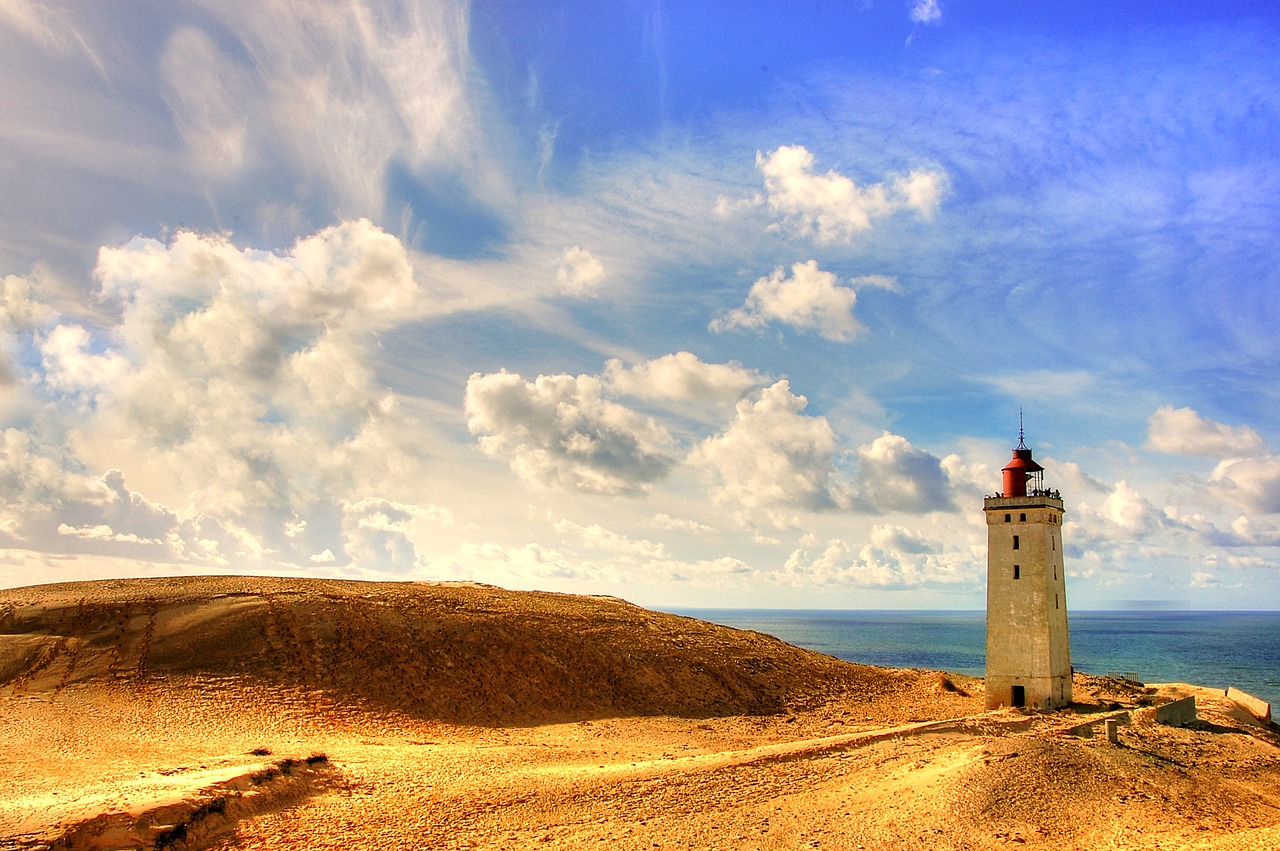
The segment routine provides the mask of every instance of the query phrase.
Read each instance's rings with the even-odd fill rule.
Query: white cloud
[[[33,294],[31,281],[24,277],[13,275],[7,275],[0,279],[0,387],[16,382],[19,378],[17,365],[22,344],[33,332],[56,316],[55,312]]]
[[[1217,497],[1231,501],[1251,514],[1269,514],[1280,513],[1280,456],[1268,454],[1253,458],[1230,459],[1220,462],[1210,475],[1209,486],[1212,493]]]
[[[940,460],[926,451],[914,448],[906,438],[886,432],[871,443],[858,448],[859,469],[858,484],[859,502],[873,511],[899,511],[913,513],[954,510],[950,482]]]
[[[1236,518],[1230,526],[1239,543],[1250,546],[1264,546],[1273,547],[1280,546],[1280,523],[1270,518],[1244,515]]]
[[[938,4],[937,0],[917,0],[911,9],[910,18],[915,23],[935,24],[942,19],[942,12]]]
[[[114,335],[121,343],[111,355],[112,382],[93,384],[92,395],[102,415],[91,425],[86,444],[114,453],[125,450],[139,468],[172,481],[171,494],[216,515],[283,510],[303,517],[316,502],[330,503],[364,489],[368,472],[407,466],[405,446],[396,447],[390,420],[396,416],[395,399],[377,386],[367,360],[373,334],[411,316],[418,291],[399,241],[362,220],[329,228],[296,243],[287,255],[237,249],[221,238],[180,232],[168,246],[145,238],[101,252],[97,273],[104,296],[123,303],[122,323]],[[349,461],[371,443],[390,456],[366,470]],[[92,367],[109,355],[82,356]],[[119,357],[128,358],[130,369],[119,370]]]
[[[792,394],[787,380],[780,380],[755,397],[739,400],[735,418],[726,430],[701,442],[689,456],[689,463],[705,472],[715,484],[712,495],[717,502],[735,508],[744,517],[761,512],[777,526],[788,526],[790,512],[831,510],[847,502],[846,490],[836,475],[833,454],[837,446],[834,433],[825,417],[810,417],[801,413],[808,403],[805,397]]]
[[[96,354],[90,351],[93,341],[89,332],[81,326],[60,324],[40,339],[39,346],[42,356],[43,375],[45,383],[56,392],[71,395],[86,394],[90,396],[120,386],[129,376],[131,366],[127,359],[118,353],[108,350]]]
[[[929,586],[947,586],[974,582],[977,578],[974,561],[968,553],[956,550],[943,551],[919,536],[890,528],[875,527],[872,532],[873,542],[859,546],[836,538],[823,545],[803,546],[793,551],[786,561],[781,578],[793,584],[890,589],[908,589]]]
[[[827,244],[851,242],[857,233],[871,229],[874,221],[910,209],[924,219],[931,218],[940,204],[947,185],[946,173],[921,168],[862,189],[851,179],[833,171],[813,175],[814,156],[803,146],[781,146],[767,155],[757,153],[757,165],[763,174],[769,209],[781,217],[782,224],[794,234]]]
[[[760,328],[775,320],[799,330],[815,330],[826,339],[843,343],[852,340],[864,330],[853,314],[857,294],[853,288],[841,285],[836,275],[820,270],[815,260],[792,265],[791,277],[787,277],[782,267],[776,268],[771,275],[759,278],[753,285],[743,306],[729,312],[710,323],[710,330],[720,332],[738,328]]]
[[[1176,408],[1164,406],[1155,411],[1148,420],[1148,445],[1158,451],[1179,455],[1196,455],[1223,458],[1237,458],[1254,455],[1265,450],[1265,444],[1261,436],[1253,429],[1246,426],[1234,427],[1203,418],[1190,407]]]
[[[686,532],[701,534],[711,533],[715,531],[713,527],[688,518],[681,518],[673,517],[668,514],[659,512],[648,521],[650,525],[663,530]]]
[[[28,432],[13,428],[4,431],[0,440],[0,539],[33,551],[88,553],[164,562],[193,561],[208,564],[226,564],[240,555],[261,555],[260,547],[244,545],[251,537],[218,520],[191,512],[182,514],[150,500],[126,486],[123,473],[112,469],[99,478],[83,472],[83,464],[68,452],[67,447],[40,443]]]
[[[763,195],[757,192],[750,197],[736,200],[723,196],[718,197],[713,209],[714,214],[719,218],[724,219],[730,218],[742,211],[748,210],[760,207],[766,202]]]
[[[1168,512],[1157,507],[1137,488],[1122,479],[1108,490],[1106,497],[1097,505],[1084,501],[1079,502],[1074,513],[1072,543],[1083,547],[1091,542],[1118,542],[1131,543],[1147,539],[1161,531],[1184,528],[1184,524],[1174,519]]]
[[[607,386],[617,393],[643,399],[685,402],[700,402],[718,404],[734,403],[747,391],[769,380],[766,375],[736,363],[716,364],[705,363],[689,352],[682,351],[627,367],[615,358],[606,363],[603,379]]]
[[[1027,393],[1029,388],[1033,388],[1037,398],[1045,398],[1067,400],[1074,400],[1091,393],[1097,382],[1096,376],[1084,370],[1059,371],[1047,370],[1032,370],[1023,372],[1012,373],[996,376],[982,376],[978,378],[1014,399],[1023,398]]]
[[[1192,579],[1188,586],[1195,589],[1208,589],[1217,587],[1221,585],[1220,581],[1214,573],[1207,571],[1198,570],[1193,572]]]
[[[375,335],[413,316],[419,293],[400,241],[362,220],[325,229],[281,254],[239,249],[223,237],[178,232],[168,244],[142,238],[100,251],[96,273],[104,303],[121,311],[117,324],[98,329],[65,320],[31,338],[41,359],[30,388],[48,397],[47,417],[58,426],[7,433],[3,467],[11,472],[9,500],[0,527],[32,549],[72,546],[72,551],[128,555],[155,560],[268,565],[349,562],[341,530],[343,507],[365,494],[410,493],[420,467],[413,424],[400,415],[396,397],[379,386],[369,361]],[[382,541],[370,539],[368,523],[356,523],[351,546],[395,570],[408,563],[388,526]],[[5,280],[5,314],[10,327],[46,320],[21,280]],[[99,479],[87,471],[118,466]]]
[[[500,565],[512,574],[525,578],[582,580],[595,578],[599,573],[593,564],[573,564],[559,552],[534,543],[517,546],[507,546],[495,543],[467,543],[462,548],[462,554],[465,558]]]
[[[465,406],[468,427],[488,456],[507,458],[513,471],[528,484],[590,493],[611,494],[638,494],[666,475],[673,463],[671,436],[662,425],[604,397],[604,388],[598,377],[562,375],[538,376],[532,383],[506,371],[487,375],[473,374],[467,384]]]
[[[870,538],[872,544],[882,550],[900,554],[918,555],[930,553],[935,551],[935,545],[918,531],[897,525],[885,524],[877,524],[872,527]]]
[[[561,534],[573,536],[589,548],[617,556],[633,559],[666,559],[670,556],[663,544],[643,539],[634,539],[605,528],[598,524],[584,526],[561,519],[553,523],[553,528]]]
[[[345,551],[355,567],[377,572],[412,573],[425,567],[427,562],[419,555],[410,535],[413,520],[417,514],[416,507],[379,498],[366,498],[343,506],[343,527]],[[310,560],[315,563],[316,557],[312,556]]]
[[[605,278],[605,268],[590,252],[578,246],[573,246],[565,251],[559,259],[555,278],[560,294],[580,298],[596,295],[599,285]]]
[[[10,332],[38,327],[53,315],[53,311],[33,294],[31,283],[27,278],[15,275],[6,275],[0,282],[0,328]]]

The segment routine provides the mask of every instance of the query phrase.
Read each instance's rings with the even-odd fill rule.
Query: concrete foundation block
[[[1110,718],[1105,720],[1105,729],[1108,742],[1112,744],[1118,744],[1118,720],[1114,718]]]
[[[1185,726],[1197,720],[1197,715],[1194,695],[1176,700],[1157,707],[1155,720],[1159,723],[1171,726]]]

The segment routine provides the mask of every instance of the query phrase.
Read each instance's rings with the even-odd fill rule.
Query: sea
[[[1072,662],[1075,670],[1093,674],[1117,674],[1143,682],[1184,682],[1215,688],[1234,686],[1280,708],[1280,612],[1142,611],[1086,611],[1070,613],[1069,630]],[[982,677],[985,652],[985,613],[981,611],[920,611],[709,609],[681,609],[672,612],[732,627],[763,632],[786,642],[854,662],[884,666],[932,669]]]

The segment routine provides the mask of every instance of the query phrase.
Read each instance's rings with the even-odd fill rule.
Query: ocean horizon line
[[[976,614],[985,613],[985,608],[969,609],[903,608],[764,607],[758,606],[659,606],[651,603],[648,607],[671,613],[699,611],[706,612],[779,612],[814,613],[830,612],[835,613],[858,612],[862,613],[963,614]],[[1188,614],[1247,614],[1280,615],[1280,609],[1204,609],[1161,607],[1138,607],[1127,608],[1085,609],[1071,609],[1068,614],[1116,614],[1137,613],[1150,614],[1155,613]]]

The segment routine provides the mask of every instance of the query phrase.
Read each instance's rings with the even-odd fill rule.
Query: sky
[[[1067,506],[1063,535],[1072,608],[1280,609],[1280,8],[1261,3],[1055,3],[876,0],[762,3],[551,0],[251,0],[0,1],[0,586],[117,577],[225,573],[484,582],[511,588],[614,595],[655,607],[982,609],[985,600],[985,495],[995,492],[1020,429]]]

